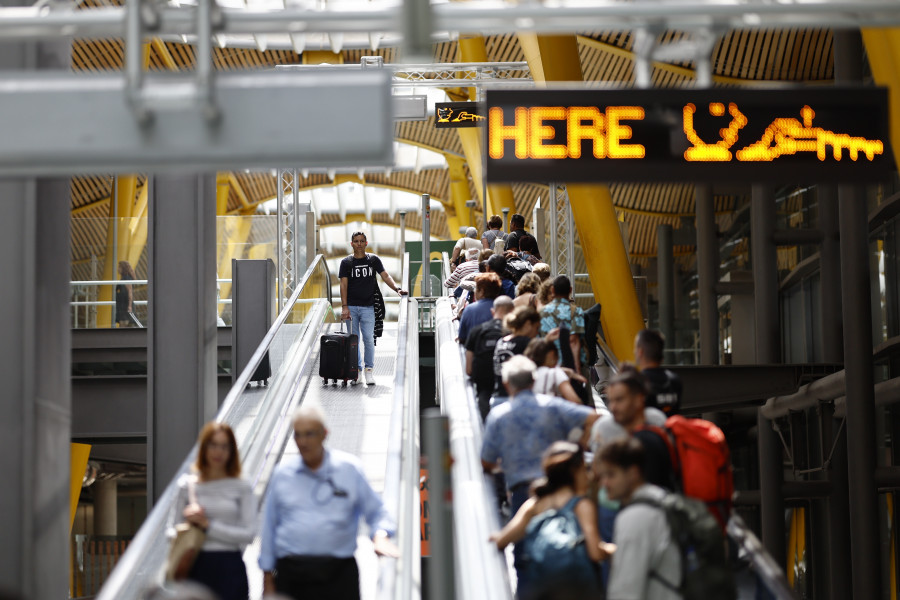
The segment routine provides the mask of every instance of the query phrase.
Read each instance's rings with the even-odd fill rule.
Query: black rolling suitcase
[[[342,379],[344,386],[349,381],[355,381],[358,377],[358,336],[344,331],[342,320],[341,331],[324,334],[320,340],[320,363],[319,374],[327,385],[331,379],[336,383]]]

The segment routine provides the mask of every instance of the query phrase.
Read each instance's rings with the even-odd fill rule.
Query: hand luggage
[[[349,324],[347,325],[348,331],[343,331],[345,321],[341,321],[341,331],[323,334],[320,340],[320,359],[319,374],[323,379],[326,386],[332,378],[335,384],[341,379],[345,386],[348,381],[356,381],[358,377],[358,336],[349,332]]]

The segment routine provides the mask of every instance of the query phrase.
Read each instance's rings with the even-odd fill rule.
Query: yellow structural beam
[[[465,169],[465,161],[461,158],[453,156],[446,156],[449,175],[449,193],[454,213],[451,217],[449,211],[447,220],[451,238],[457,236],[461,227],[469,225],[467,201],[470,195],[468,179]]]
[[[216,216],[222,216],[227,214],[228,201],[230,196],[231,184],[228,177],[229,173],[217,172],[216,187]]]
[[[176,62],[166,46],[164,41],[159,38],[153,38],[149,43],[166,68],[172,71],[178,71],[179,68]]]
[[[148,232],[148,194],[149,186],[145,184],[140,189],[129,227],[130,243],[127,250],[127,259],[133,266],[138,264],[146,244]]]
[[[218,220],[217,232],[221,235],[217,236],[220,241],[217,269],[218,278],[225,279],[232,279],[232,259],[243,259],[252,226],[252,216],[237,216]],[[224,281],[219,288],[219,298],[229,298],[231,293],[232,284]],[[219,315],[225,306],[220,303],[217,308]]]
[[[601,320],[609,345],[619,360],[633,360],[633,343],[636,333],[644,327],[643,316],[634,286],[630,265],[618,221],[616,210],[608,186],[587,184],[567,184],[567,192],[578,231],[594,296],[603,307]],[[582,75],[578,46],[575,36],[542,36],[528,33],[518,35],[534,80],[539,82],[560,81],[581,81]]]
[[[303,64],[307,65],[326,64],[344,64],[344,58],[343,53],[336,53],[326,50],[307,50],[302,53],[301,59]]]
[[[78,443],[70,443],[70,532],[74,523],[75,516],[78,503],[91,448],[91,445]]]
[[[483,180],[482,163],[483,153],[481,128],[458,128],[457,130],[469,169],[479,200],[483,201]],[[482,35],[460,34],[458,40],[458,51],[461,62],[489,62],[484,39]],[[512,214],[516,212],[515,201],[511,186],[507,184],[488,184],[487,189],[487,205],[489,214],[500,214],[503,208],[508,208]],[[475,88],[461,88],[469,91],[463,96],[448,89],[448,95],[454,100],[458,101],[475,100]],[[486,220],[491,215],[484,215]]]
[[[118,176],[115,193],[115,204],[110,206],[110,211],[108,220],[106,252],[102,279],[107,280],[118,279],[117,262],[128,259],[128,250],[131,239],[131,232],[130,228],[132,213],[135,206],[136,185],[137,177],[133,175]],[[109,305],[99,305],[97,313],[97,327],[106,328],[111,326],[113,307]],[[98,301],[110,301],[114,299],[114,286],[99,286]]]
[[[900,169],[900,28],[887,28],[883,29],[862,29],[862,36],[875,82],[889,88],[889,95],[890,137],[896,163]]]

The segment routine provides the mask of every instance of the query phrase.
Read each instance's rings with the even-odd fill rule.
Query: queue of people
[[[466,347],[466,371],[475,386],[484,423],[481,459],[484,469],[495,478],[501,517],[509,516],[505,526],[490,538],[501,549],[512,543],[519,600],[583,598],[670,600],[698,597],[734,598],[736,593],[730,571],[723,565],[727,553],[722,531],[730,507],[731,481],[730,461],[721,431],[708,421],[680,417],[682,386],[676,374],[662,367],[665,340],[657,331],[643,330],[635,337],[635,365],[624,363],[604,388],[605,402],[596,403],[586,372],[591,341],[585,338],[585,313],[574,301],[572,283],[566,276],[553,276],[517,217],[501,253],[494,252],[474,276],[475,301],[460,312],[459,342]],[[503,237],[498,216],[484,236],[486,250]],[[500,261],[525,260],[531,270],[518,276]],[[698,460],[689,436],[703,437],[705,456]],[[693,545],[716,551],[704,556],[686,548],[686,540],[700,540]],[[703,487],[718,491],[698,492],[697,479],[702,479]],[[690,523],[676,531],[672,523]],[[493,383],[487,364],[493,364]],[[514,292],[504,282],[516,283]]]

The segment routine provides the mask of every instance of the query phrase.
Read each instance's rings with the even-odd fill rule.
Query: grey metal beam
[[[710,3],[699,0],[687,0],[647,4],[596,0],[590,3],[562,1],[549,5],[534,3],[493,2],[434,5],[433,10],[433,31],[470,31],[474,22],[484,34],[522,31],[569,32],[582,29],[585,22],[601,22],[610,29],[632,30],[639,27],[676,27],[683,30],[813,27],[834,28],[888,27],[900,24],[900,9],[894,0],[876,0],[812,1],[800,3]],[[404,23],[402,7],[391,7],[378,10],[309,10],[300,7],[274,11],[259,9],[219,9],[215,34],[284,34],[284,39],[274,40],[281,44],[291,43],[288,34],[300,36],[311,33],[399,33]],[[43,5],[32,10],[0,12],[0,39],[45,39],[65,35],[96,38],[125,37],[125,10],[120,8],[96,8],[89,11],[74,11],[69,8],[40,12]],[[169,7],[156,11],[155,34],[184,35],[191,41],[197,30],[193,7]]]
[[[839,189],[840,212],[842,291],[844,334],[844,349],[847,396],[854,400],[847,403],[847,436],[851,571],[853,575],[853,598],[875,598],[881,596],[878,501],[873,479],[876,463],[874,388],[872,353],[872,312],[870,300],[870,281],[865,192],[857,186],[841,185]]]
[[[69,541],[70,423],[71,417],[70,378],[70,311],[69,307],[70,249],[69,182],[65,179],[30,179],[20,177],[0,179],[0,288],[0,374],[4,390],[0,397],[0,475],[5,489],[0,495],[0,528],[6,541],[0,548],[0,590],[25,598],[65,598],[68,592]],[[64,39],[54,44],[0,44],[0,70],[70,68],[70,43]]]
[[[824,237],[822,230],[812,229],[781,229],[773,232],[773,240],[777,246],[784,246],[807,245],[820,244]]]
[[[126,79],[119,75],[81,75],[57,72],[40,80],[4,77],[0,81],[0,174],[124,173],[169,170],[174,172],[283,167],[386,167],[393,164],[393,126],[388,72],[376,70],[353,72],[221,74],[214,79],[212,93],[221,118],[211,121],[200,112],[193,79],[187,75],[149,76],[143,79],[142,107],[153,112],[153,118],[142,124],[126,100]]]
[[[847,397],[854,399],[848,403],[846,416],[850,543],[850,570],[852,574],[852,597],[857,598],[878,598],[882,590],[878,500],[873,480],[876,464],[875,413],[874,400],[872,315],[867,210],[865,188],[857,185],[840,185],[838,189],[844,360],[845,364]],[[864,58],[860,31],[835,32],[834,45],[835,81],[845,83],[862,81]]]
[[[673,232],[671,224],[662,224],[657,227],[657,247],[658,287],[659,317],[659,328],[671,348],[674,344],[674,260]]]
[[[719,324],[717,298],[715,288],[719,278],[719,253],[717,225],[715,219],[715,205],[711,186],[698,184],[695,188],[697,235],[698,290],[700,309],[700,363],[710,365],[719,364],[719,345],[718,328]]]
[[[767,185],[758,184],[753,186],[751,202],[751,250],[754,287],[756,346],[756,359],[758,363],[767,364],[779,363],[781,359],[776,248],[773,237],[775,229],[775,202],[773,190]],[[786,553],[784,513],[784,500],[781,493],[783,478],[783,462],[781,444],[773,428],[773,424],[760,413],[758,417],[758,438],[761,499],[762,541],[777,564],[784,565]]]
[[[215,174],[205,175],[154,176],[150,182],[149,268],[148,421],[148,500],[155,501],[183,462],[203,424],[214,416],[217,408],[216,376],[216,229],[215,225],[216,199]]]
[[[819,269],[820,277],[821,317],[820,321],[823,357],[824,362],[843,362],[843,341],[841,307],[841,283],[839,227],[837,190],[836,186],[817,186],[819,221],[819,227],[824,235],[820,248]]]
[[[852,583],[850,547],[851,540],[849,512],[847,439],[846,430],[842,431],[834,417],[834,405],[824,404],[820,407],[822,428],[821,434],[826,443],[825,448],[830,441],[833,445],[827,473],[832,486],[831,492],[826,501],[827,517],[828,525],[826,535],[828,542],[827,548],[828,592],[830,600],[841,600],[852,597]],[[825,568],[824,564],[817,568]]]
[[[73,378],[71,386],[72,419],[71,436],[86,443],[97,443],[101,440],[118,439],[139,439],[145,441],[147,434],[147,392],[148,380],[146,375],[124,375],[108,376]],[[231,387],[232,382],[230,373],[218,373],[216,377],[216,387],[217,401],[221,402],[226,396]],[[146,456],[142,453],[139,462],[146,463]]]
[[[684,391],[682,409],[684,413],[694,414],[706,411],[722,410],[761,405],[773,395],[790,394],[796,392],[802,383],[813,377],[819,377],[839,369],[840,365],[822,364],[824,365],[770,364],[768,365],[724,365],[718,366],[696,365],[671,365],[667,367],[676,373],[682,379]]]
[[[795,500],[804,499],[804,500],[826,498],[831,490],[832,484],[827,481],[784,481],[781,487],[781,493],[787,499]],[[736,492],[735,501],[735,505],[741,506],[742,505],[747,506],[760,505],[762,494],[760,490],[741,490]]]
[[[79,329],[71,331],[72,347],[72,365],[80,363],[130,362],[146,362],[147,358],[148,328],[126,328],[110,329]],[[232,326],[218,326],[216,332],[217,360],[230,360],[232,343]]]
[[[716,284],[714,288],[717,295],[753,295],[754,291],[753,283],[749,281],[721,281]]]

